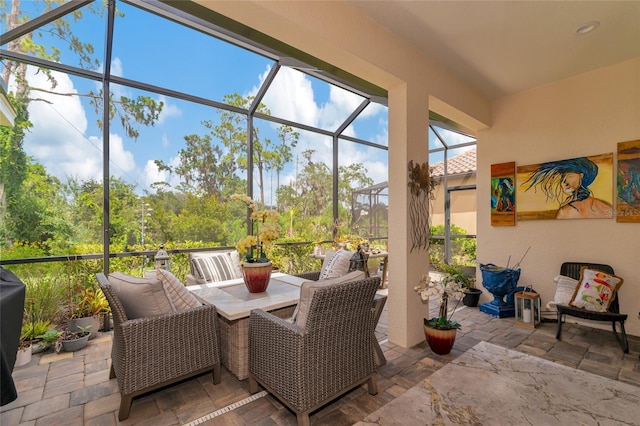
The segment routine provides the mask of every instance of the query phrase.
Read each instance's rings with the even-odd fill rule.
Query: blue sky
[[[118,7],[126,16],[117,18],[114,34],[112,74],[222,102],[224,94],[238,93],[244,96],[254,95],[272,66],[273,61],[119,2]],[[25,139],[25,150],[44,165],[48,171],[64,181],[67,176],[102,180],[102,133],[95,123],[101,116],[96,115],[85,96],[58,96],[42,92],[37,95],[49,102],[31,102],[29,113],[34,127]],[[149,190],[149,184],[156,181],[166,181],[177,185],[175,178],[157,170],[152,160],[159,159],[169,164],[176,164],[179,149],[184,146],[184,136],[190,134],[203,135],[205,131],[200,122],[205,119],[217,121],[218,115],[212,108],[112,84],[110,89],[118,96],[123,95],[133,98],[141,94],[150,96],[166,104],[156,126],[142,127],[137,142],[127,138],[115,119],[111,128],[111,174],[138,185],[138,191]],[[363,101],[359,96],[319,81],[295,70],[283,67],[263,101],[274,116],[326,129],[334,129]],[[387,151],[342,142],[340,154],[340,164],[359,162],[364,164],[375,183],[387,180]],[[346,134],[387,146],[387,108],[371,103]],[[91,43],[95,49],[94,57],[102,63],[104,54],[104,19],[86,12],[82,20],[71,26],[84,43]],[[310,148],[318,151],[314,160],[331,164],[331,138],[302,131],[296,154]],[[98,91],[99,83],[54,72],[58,85],[55,92],[84,94],[89,90]],[[33,86],[48,88],[45,76],[32,70],[29,80]],[[295,159],[280,177],[280,183],[289,183],[295,176]],[[61,46],[62,64],[77,65],[77,57]],[[261,136],[275,138],[275,125],[262,123]],[[273,178],[265,183],[265,193],[273,193]],[[23,9],[36,7],[37,2],[22,2]],[[40,31],[46,45],[51,44],[46,31]]]

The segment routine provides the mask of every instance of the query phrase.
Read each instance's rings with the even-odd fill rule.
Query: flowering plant
[[[251,198],[244,194],[233,194],[230,199],[244,202],[248,207],[251,213],[250,218],[253,224],[253,229],[254,235],[248,235],[242,238],[237,242],[236,247],[240,256],[244,256],[247,262],[252,263],[265,263],[269,261],[265,253],[265,248],[269,246],[271,242],[280,236],[281,228],[278,222],[279,218],[279,214],[275,211],[271,210],[258,210],[257,205]],[[254,258],[254,249],[257,250],[257,256]]]
[[[437,281],[432,279],[428,274],[422,276],[418,285],[413,289],[419,293],[422,300],[428,300],[432,297],[438,297],[438,303],[440,307],[438,316],[430,319],[424,318],[424,325],[429,327],[441,329],[447,329],[460,328],[460,324],[450,319],[460,301],[464,296],[464,290],[460,283],[456,281],[454,276],[447,274],[441,279]],[[457,300],[456,305],[450,314],[448,314],[448,300],[451,298]]]

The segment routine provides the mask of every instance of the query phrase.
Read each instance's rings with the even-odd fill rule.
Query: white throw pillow
[[[306,320],[313,295],[316,289],[335,284],[338,284],[362,280],[366,278],[365,272],[357,270],[335,278],[315,281],[309,281],[302,284],[300,292],[300,300],[292,317],[292,318],[296,325],[304,328],[306,324]]]
[[[354,252],[341,249],[337,251],[328,250],[325,255],[319,278],[320,280],[339,277],[349,273],[350,262]]]
[[[581,267],[581,278],[579,283],[569,304],[571,306],[586,309],[584,310],[599,312],[607,312],[610,304],[615,298],[618,291],[624,280],[620,277],[598,270]]]
[[[555,306],[559,304],[568,305],[572,298],[579,281],[567,276],[559,275],[553,278],[557,285],[555,294],[554,299],[547,304],[547,310],[556,310]]]

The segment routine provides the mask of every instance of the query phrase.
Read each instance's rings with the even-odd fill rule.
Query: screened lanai
[[[386,91],[350,74],[190,2],[175,3],[114,1],[110,2],[74,1],[59,4],[14,1],[6,11],[7,20],[1,43],[2,75],[13,103],[23,112],[11,136],[13,146],[1,171],[6,195],[3,259],[24,258],[27,246],[29,257],[75,256],[102,253],[104,271],[109,271],[109,259],[118,253],[152,253],[161,243],[177,253],[193,247],[231,247],[246,230],[242,207],[228,202],[230,194],[245,193],[262,204],[279,210],[288,241],[333,241],[338,234],[351,234],[350,223],[358,221],[351,209],[352,195],[388,179]],[[384,212],[366,236],[382,245],[387,237]],[[431,126],[457,127],[443,117],[435,116]],[[382,211],[389,201],[383,197],[375,202]],[[139,35],[139,27],[154,29]]]

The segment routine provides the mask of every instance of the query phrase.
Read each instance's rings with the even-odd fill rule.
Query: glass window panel
[[[343,140],[339,140],[339,162],[340,166],[339,175],[339,199],[340,203],[339,220],[341,228],[352,235],[367,239],[373,244],[382,248],[386,248],[386,239],[388,235],[388,154],[387,150],[368,146]]]
[[[345,134],[356,138],[388,147],[388,108],[384,105],[372,102],[362,111],[345,132]]]
[[[246,232],[244,224],[246,209],[241,203],[229,202],[230,196],[235,193],[246,193],[246,116],[183,100],[120,86],[113,84],[113,91],[130,98],[147,97],[163,104],[157,121],[152,125],[138,125],[138,138],[126,138],[117,120],[113,122],[111,141],[111,173],[115,179],[121,179],[134,186],[138,198],[134,205],[140,211],[142,203],[148,203],[151,211],[145,226],[145,244],[155,246],[169,240],[181,246],[190,241],[198,241],[208,247],[217,246],[234,246],[237,240]],[[136,224],[129,235],[128,244],[132,244],[129,237],[134,234],[134,242],[141,242],[141,226],[139,213]]]
[[[257,119],[254,124],[259,130],[261,143],[269,139],[268,149],[262,153],[269,161],[265,168],[262,179],[265,204],[274,206],[289,219],[285,227],[287,236],[297,240],[312,241],[332,241],[333,182],[332,177],[332,138],[298,128],[293,128],[262,120]],[[254,156],[254,199],[261,200],[261,182]]]
[[[31,47],[27,50],[21,48],[20,54],[47,59],[67,65],[95,71],[102,69],[104,58],[104,52],[106,28],[106,13],[102,2],[94,2],[37,29],[21,38],[22,39],[32,37],[32,43],[20,45]],[[38,17],[47,11],[46,6],[51,6],[51,2],[23,1],[20,4],[20,18],[26,18],[30,20]],[[2,11],[4,17],[11,12],[11,2],[6,2]],[[11,50],[11,46],[3,47]],[[6,27],[3,27],[2,32],[6,31]]]
[[[353,93],[315,78],[289,67],[281,67],[262,100],[272,116],[328,131],[335,131],[363,101],[362,97]]]
[[[60,255],[69,253],[71,242],[84,243],[84,253],[100,252],[103,239],[102,224],[102,133],[97,123],[102,117],[102,107],[91,105],[91,97],[87,95],[89,89],[95,90],[95,82],[71,75],[49,70],[49,76],[57,82],[54,89],[46,74],[32,66],[27,66],[25,77],[28,84],[38,96],[31,99],[27,108],[31,125],[22,138],[24,151],[27,156],[28,171],[21,187],[11,186],[6,190],[11,206],[6,213],[21,224],[16,240],[36,242],[47,249],[47,255]],[[15,79],[11,79],[8,86],[9,93],[16,93]],[[19,168],[20,161],[4,163]],[[9,174],[19,173],[18,169]]]
[[[224,99],[226,95],[237,94],[245,96],[259,86],[261,76],[265,73],[274,61],[182,25],[123,3],[119,3],[119,8],[125,15],[117,17],[114,30],[112,74],[220,102],[230,103]],[[153,28],[153,31],[140,31],[141,28]]]

